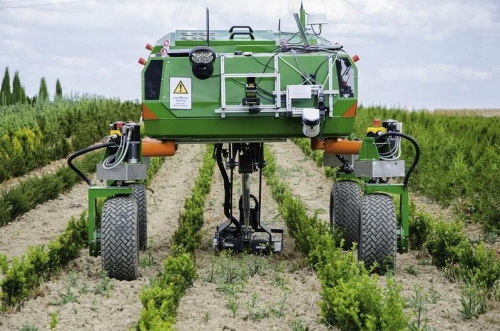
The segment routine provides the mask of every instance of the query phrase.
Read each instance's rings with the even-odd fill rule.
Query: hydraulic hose
[[[111,142],[110,142],[102,144],[93,146],[91,146],[76,152],[69,157],[67,162],[69,167],[74,171],[85,181],[86,181],[89,186],[91,186],[91,182],[90,179],[71,163],[77,157],[86,153],[99,149],[107,147],[110,147],[115,145],[115,143]]]
[[[224,215],[237,227],[234,229],[226,228],[226,231],[230,232],[239,233],[241,230],[241,225],[235,217],[231,215],[230,208],[231,190],[231,184],[230,182],[222,160],[222,144],[217,144],[215,147],[216,151],[215,156],[216,154],[216,161],[224,182]]]
[[[405,175],[404,182],[404,186],[407,186],[409,179],[410,176],[412,172],[418,163],[420,155],[420,148],[417,142],[411,136],[398,132],[388,132],[378,136],[375,140],[375,142],[384,137],[394,136],[398,136],[406,139],[410,141],[413,145],[415,149],[415,157],[411,165]]]

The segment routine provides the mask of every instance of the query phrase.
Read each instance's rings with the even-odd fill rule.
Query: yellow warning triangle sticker
[[[176,87],[173,93],[176,94],[188,94],[188,92],[185,86],[182,82],[183,81],[179,81],[179,82]]]

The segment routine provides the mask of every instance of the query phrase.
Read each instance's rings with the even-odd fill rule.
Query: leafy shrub
[[[443,268],[449,264],[453,264],[458,262],[459,258],[457,254],[457,250],[455,248],[462,244],[466,244],[462,247],[467,247],[468,240],[463,231],[463,223],[456,221],[452,221],[448,223],[436,221],[432,223],[425,246],[432,257],[433,264],[439,268]]]
[[[212,158],[212,151],[208,148],[204,155],[203,164],[199,171],[199,175],[195,182],[192,194],[185,202],[184,209],[179,218],[179,226],[172,238],[171,256],[164,262],[164,268],[151,283],[149,287],[144,287],[140,295],[143,308],[137,326],[137,330],[172,330],[179,302],[186,289],[191,285],[196,277],[196,270],[192,254],[199,244],[201,239],[200,231],[203,224],[203,213],[205,196],[209,193],[215,164]]]
[[[417,250],[423,249],[422,248],[427,239],[431,224],[433,218],[428,214],[421,210],[414,212],[415,213],[410,212],[409,219],[410,248]]]
[[[399,294],[400,288],[390,279],[385,290],[377,285],[377,276],[371,277],[369,272],[365,269],[363,264],[358,263],[353,253],[343,254],[335,239],[330,232],[328,225],[318,221],[316,215],[308,216],[303,202],[293,196],[289,187],[280,181],[276,174],[276,165],[273,155],[266,149],[264,154],[268,164],[264,169],[264,173],[271,188],[273,197],[278,203],[280,212],[291,234],[295,239],[297,248],[306,255],[308,261],[317,271],[322,285],[321,300],[322,317],[326,322],[343,330],[405,330],[408,322],[403,312],[404,303]]]
[[[65,232],[49,243],[48,248],[44,245],[34,246],[30,247],[27,253],[19,257],[13,258],[10,264],[5,255],[0,255],[0,269],[4,276],[0,282],[1,291],[0,296],[2,303],[2,310],[5,310],[7,306],[15,306],[21,303],[24,299],[28,298],[30,293],[40,285],[42,281],[49,279],[51,275],[55,274],[64,267],[72,260],[77,257],[79,252],[87,243],[87,222],[86,213],[84,212],[77,221],[73,218],[69,221]]]

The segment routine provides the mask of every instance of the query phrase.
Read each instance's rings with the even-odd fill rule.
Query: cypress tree
[[[57,79],[56,84],[56,86],[55,99],[59,99],[58,100],[62,99],[63,95],[62,89],[59,79]]]
[[[24,89],[21,85],[19,75],[17,70],[14,75],[13,82],[13,87],[11,99],[11,103],[14,104],[19,103],[23,103],[26,101],[25,98],[25,94]]]
[[[42,77],[41,80],[40,86],[37,98],[37,101],[42,102],[44,102],[49,101],[49,97],[47,87],[46,81],[44,77]]]
[[[9,105],[11,102],[11,94],[10,81],[10,77],[8,69],[8,67],[6,67],[0,91],[0,106],[3,105]]]

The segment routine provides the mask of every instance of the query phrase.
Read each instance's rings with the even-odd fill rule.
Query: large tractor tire
[[[137,204],[138,221],[139,241],[139,249],[144,251],[147,247],[147,194],[145,186],[141,184],[132,184],[133,192],[131,196],[136,200]]]
[[[396,260],[396,247],[397,243],[396,222],[396,212],[394,202],[391,196],[384,194],[368,194],[363,197],[360,212],[360,236],[358,246],[358,260],[364,262],[366,268],[370,269],[376,262],[378,266],[376,270],[385,271],[394,269]]]
[[[357,242],[359,238],[359,211],[362,199],[361,190],[359,184],[354,181],[348,180],[335,182],[332,187],[330,198],[330,225],[333,230],[340,231],[344,240],[344,249],[350,249],[353,243]]]
[[[129,197],[112,197],[105,201],[102,211],[101,240],[101,247],[102,265],[104,269],[109,277],[121,280],[135,280],[138,276],[139,254],[138,229],[137,204],[135,200]]]

